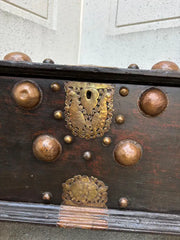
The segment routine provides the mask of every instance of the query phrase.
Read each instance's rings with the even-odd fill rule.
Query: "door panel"
[[[2,59],[7,53],[15,51],[20,51],[29,55],[34,62],[42,62],[46,58],[52,58],[56,63],[63,64],[63,63],[70,64],[76,64],[77,62],[79,46],[79,30],[80,22],[81,0],[76,1],[72,0],[62,1],[64,0],[37,0],[39,1],[31,0],[0,0],[0,20],[1,24],[0,33],[0,43],[1,47],[0,52],[0,59]]]
[[[169,60],[180,64],[180,46],[179,42],[180,36],[180,0],[155,0],[151,1],[117,0],[101,0],[97,1],[93,0],[85,0],[83,6],[83,16],[81,36],[81,45],[79,59],[79,64],[88,64],[123,67],[127,68],[129,64],[134,63],[138,64],[140,68],[149,69],[157,62],[163,60]]]

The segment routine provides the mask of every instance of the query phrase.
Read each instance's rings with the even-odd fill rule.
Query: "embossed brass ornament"
[[[108,84],[90,83],[73,82],[69,82],[65,84],[66,97],[65,106],[65,119],[67,123],[67,127],[71,130],[73,135],[81,137],[81,138],[90,139],[103,136],[105,132],[109,130],[112,119],[113,105],[113,99],[114,89],[112,85]]]
[[[78,175],[71,178],[66,181],[66,182],[62,184],[63,188],[63,192],[62,197],[64,206],[65,205],[77,206],[92,207],[97,207],[104,208],[106,207],[106,203],[108,199],[107,196],[107,192],[108,188],[103,182],[92,176],[91,177]]]
[[[144,92],[143,93],[140,98],[139,102],[139,106],[142,112],[147,115],[153,117],[157,116],[158,115],[163,112],[166,108],[168,104],[168,102],[166,94],[161,90],[157,88],[151,88],[149,89],[148,89]]]
[[[156,70],[159,69],[169,71],[180,71],[180,69],[176,63],[169,61],[161,61],[157,63],[152,66],[152,70]]]
[[[25,109],[29,109],[28,110],[32,109],[36,107],[40,104],[42,96],[42,94],[40,88],[34,82],[26,81],[23,81],[16,83],[12,90],[12,95],[17,105]]]
[[[122,165],[126,166],[130,166],[134,165],[141,159],[142,153],[142,148],[140,144],[135,141],[128,139],[130,140],[123,140],[118,143],[115,147],[114,152],[114,157],[117,162]]]
[[[23,62],[21,61],[25,62],[23,61],[28,62],[32,62],[31,58],[27,55],[21,52],[10,52],[12,53],[8,53],[4,58],[5,61],[9,61],[20,62],[18,61]]]
[[[36,158],[43,161],[48,162],[52,162],[56,160],[61,154],[62,152],[62,147],[58,140],[55,138],[51,136],[47,135],[39,135],[41,136],[37,137],[33,143],[33,152]]]

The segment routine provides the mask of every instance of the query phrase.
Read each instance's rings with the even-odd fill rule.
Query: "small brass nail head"
[[[92,155],[90,151],[86,151],[85,153],[84,151],[83,158],[86,160],[91,160],[92,159]]]
[[[54,64],[54,61],[52,59],[48,58],[47,58],[43,60],[43,63],[52,64]]]
[[[128,205],[128,199],[124,197],[123,197],[119,199],[119,204],[121,208],[126,208]]]
[[[130,69],[139,69],[139,66],[136,64],[131,64],[127,67]]]
[[[121,124],[124,123],[125,119],[123,115],[119,114],[120,115],[117,115],[115,119],[117,124]]]
[[[68,144],[72,143],[73,138],[71,137],[73,136],[67,135],[64,137],[64,142]]]
[[[52,197],[52,194],[49,192],[44,192],[42,195],[42,199],[45,201],[50,201]]]
[[[51,89],[54,91],[59,91],[61,87],[60,86],[58,83],[52,83],[51,85]]]
[[[58,120],[64,119],[63,118],[63,114],[61,110],[58,110],[54,112],[54,118]]]
[[[103,140],[103,144],[107,146],[111,144],[111,140],[112,141],[110,137],[104,137]]]
[[[128,88],[124,87],[121,87],[119,91],[120,95],[124,97],[128,95],[129,93],[129,92]]]

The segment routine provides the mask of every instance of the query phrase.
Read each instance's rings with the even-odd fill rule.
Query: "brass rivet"
[[[129,93],[129,92],[128,88],[124,87],[121,87],[119,91],[120,95],[124,97],[128,95]]]
[[[156,70],[159,69],[169,71],[178,71],[180,70],[177,64],[173,62],[169,61],[161,61],[153,65],[152,70]]]
[[[120,141],[115,147],[114,152],[114,157],[117,162],[123,165],[128,166],[136,164],[140,159],[142,155],[142,149],[140,145],[136,142],[132,140],[122,140],[124,141]]]
[[[65,143],[70,144],[71,143],[73,139],[72,136],[68,135],[67,134],[64,138]]]
[[[119,204],[121,208],[126,208],[128,205],[128,199],[124,197],[123,197],[119,199]]]
[[[167,102],[168,103],[166,95],[159,89],[155,88],[153,88],[146,90],[141,96],[139,102],[139,106],[142,111],[146,114],[150,116],[156,116],[160,114],[160,113],[164,111],[167,106]]]
[[[61,110],[58,110],[54,112],[54,118],[58,120],[64,119],[63,118],[63,114]]]
[[[112,98],[112,94],[111,93],[107,93],[106,96],[109,100],[110,99]]]
[[[136,64],[131,64],[127,67],[130,69],[139,69],[139,66]]]
[[[92,156],[92,155],[90,151],[86,151],[85,153],[84,151],[83,158],[86,160],[91,160]]]
[[[111,143],[111,138],[109,137],[104,137],[103,140],[103,144],[106,145],[110,145]]]
[[[125,119],[123,115],[117,115],[115,119],[117,124],[121,124],[124,123]]]
[[[20,82],[14,85],[12,92],[12,95],[17,105],[21,106],[22,107],[27,109],[31,109],[35,107],[40,103],[41,97],[41,93],[39,88],[35,84],[31,82],[26,81],[24,82]]]
[[[48,58],[47,58],[43,60],[43,63],[52,64],[54,64],[54,61],[52,59]]]
[[[61,87],[60,86],[58,83],[52,83],[51,85],[51,89],[54,91],[59,91]]]
[[[32,62],[31,58],[27,55],[21,52],[12,52],[8,54],[4,57],[5,62],[6,61],[21,61]]]
[[[42,195],[42,199],[45,201],[50,201],[52,197],[52,194],[49,192],[44,192]]]
[[[51,136],[47,135],[42,135],[38,137],[37,137],[34,142],[33,145],[33,152],[36,158],[43,161],[47,162],[51,162],[56,160],[60,155],[62,152],[62,147],[58,140],[55,138]]]

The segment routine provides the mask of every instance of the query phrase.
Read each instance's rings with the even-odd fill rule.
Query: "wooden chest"
[[[25,63],[17,63],[1,61],[0,66],[0,206],[0,219],[4,220],[28,222],[52,225],[57,225],[61,227],[77,227],[88,228],[180,234],[180,87],[180,72],[167,72],[81,66],[67,66],[47,64]]]

